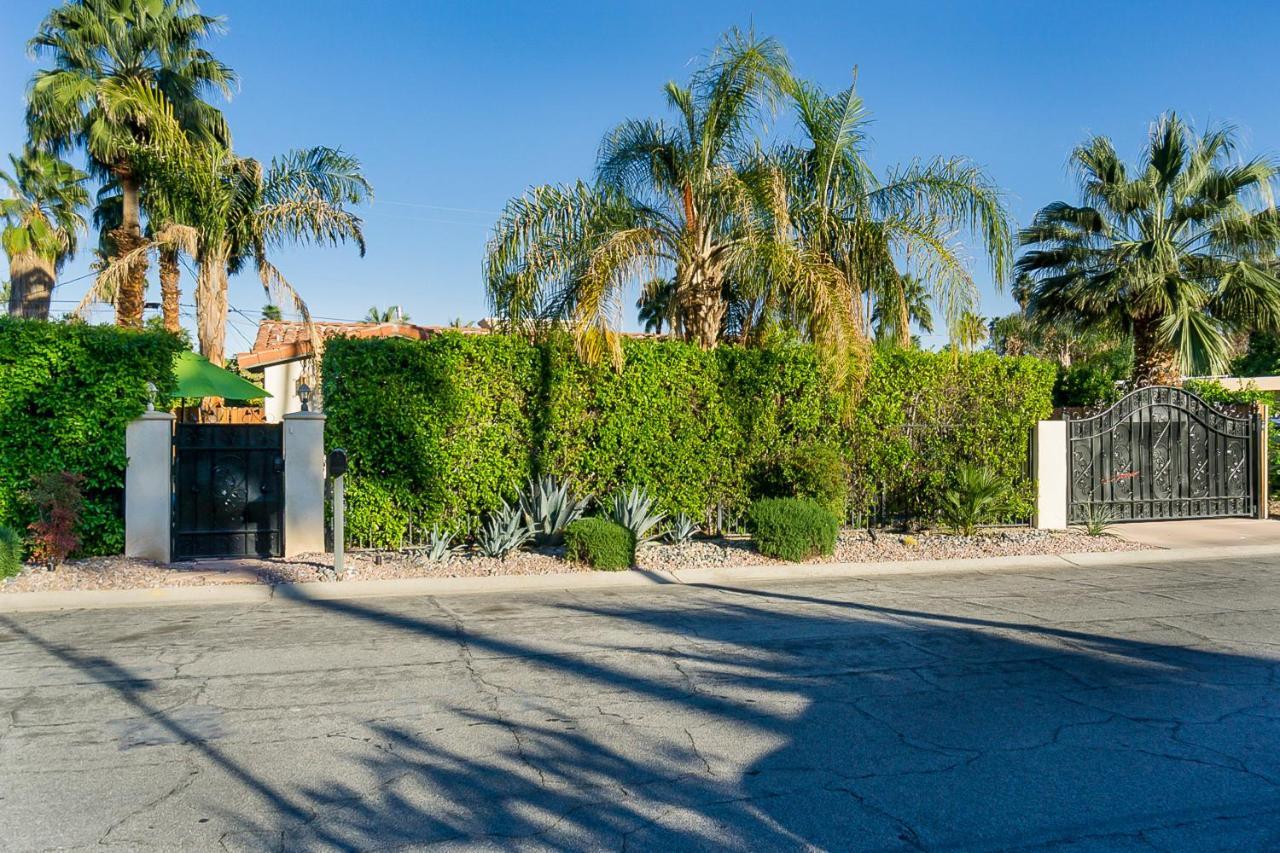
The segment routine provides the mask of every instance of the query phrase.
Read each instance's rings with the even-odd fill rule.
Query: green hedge
[[[563,338],[533,345],[514,337],[447,332],[426,341],[336,339],[327,344],[323,365],[328,444],[350,453],[348,537],[358,544],[397,545],[411,525],[422,531],[437,523],[458,531],[515,494],[528,477],[548,473],[571,479],[578,490],[600,496],[630,484],[644,487],[668,515],[682,512],[706,521],[721,504],[731,517],[743,515],[754,498],[775,490],[778,470],[796,470],[795,447],[830,447],[846,455],[853,478],[849,509],[864,515],[879,505],[907,501],[913,512],[930,516],[956,460],[974,458],[1016,480],[1023,479],[1030,427],[1049,413],[1054,367],[1034,359],[877,350],[858,370],[865,376],[864,393],[850,421],[829,389],[812,347],[791,343],[763,349],[722,346],[710,352],[676,341],[626,341],[623,371],[583,364]],[[1012,512],[1026,515],[1031,509],[1030,486],[1023,482]]]
[[[177,337],[161,332],[126,331],[111,327],[55,323],[0,317],[0,524],[25,532],[35,513],[20,497],[37,473],[64,469],[85,475],[80,555],[120,553],[124,539],[122,504],[125,465],[125,426],[145,410],[148,380],[166,394],[172,389],[172,358],[183,347]]]

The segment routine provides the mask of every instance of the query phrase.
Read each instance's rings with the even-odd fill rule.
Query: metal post
[[[339,475],[333,481],[333,525],[334,559],[334,573],[340,576],[344,570],[343,564],[345,540],[345,504],[344,487],[345,475]]]

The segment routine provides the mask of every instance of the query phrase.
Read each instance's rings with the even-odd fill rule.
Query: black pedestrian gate
[[[1218,410],[1194,394],[1176,387],[1152,386],[1136,390],[1099,415],[1067,422],[1069,521],[1079,523],[1094,519],[1125,521],[1244,516],[1253,516],[1257,509],[1260,423],[1257,415],[1234,417]]]
[[[283,479],[282,432],[280,424],[229,425],[221,424],[177,424],[174,436],[175,501],[172,516],[173,538],[172,555],[175,560],[216,557],[279,556],[283,555]]]

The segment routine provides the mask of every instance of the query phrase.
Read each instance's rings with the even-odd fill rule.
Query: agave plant
[[[1116,518],[1116,514],[1110,506],[1103,504],[1091,503],[1087,505],[1083,523],[1086,533],[1090,536],[1100,536],[1105,535]]]
[[[634,486],[628,491],[619,491],[614,494],[606,508],[608,517],[613,521],[631,531],[637,544],[657,538],[659,531],[658,527],[665,518],[665,513],[655,511],[652,498],[642,488]]]
[[[991,469],[968,463],[958,465],[952,485],[943,495],[940,508],[941,519],[955,532],[968,536],[972,535],[980,524],[996,522],[1007,507],[1009,492],[1008,483]]]
[[[455,534],[447,530],[443,530],[434,525],[427,538],[425,555],[430,562],[437,563],[446,563],[460,550],[453,543]]]
[[[668,526],[665,534],[668,541],[674,544],[684,544],[690,541],[698,531],[698,524],[694,519],[682,512],[675,515]]]
[[[519,505],[527,527],[531,530],[535,543],[541,546],[562,544],[565,527],[583,514],[590,502],[590,497],[579,499],[572,493],[570,482],[559,483],[553,475],[547,475],[538,480],[530,480],[527,489],[519,498]]]
[[[502,508],[491,513],[487,520],[477,533],[477,544],[481,553],[485,556],[503,559],[511,552],[526,543],[533,536],[518,506],[513,506],[504,501]]]

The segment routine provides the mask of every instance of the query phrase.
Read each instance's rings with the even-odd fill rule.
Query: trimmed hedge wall
[[[1054,366],[1036,359],[886,350],[871,353],[863,394],[851,420],[841,419],[839,401],[828,389],[813,348],[795,343],[758,350],[726,345],[709,352],[677,341],[626,341],[624,370],[583,364],[563,338],[535,345],[514,337],[447,332],[423,342],[388,339],[337,339],[327,342],[323,365],[327,445],[349,451],[348,522],[352,541],[396,546],[411,523],[419,530],[438,524],[462,530],[515,494],[528,477],[546,473],[572,479],[578,489],[601,496],[627,484],[644,486],[664,511],[706,520],[719,504],[737,516],[759,495],[762,474],[799,444],[820,444],[843,450],[853,473],[850,511],[865,515],[878,505],[907,502],[914,513],[928,516],[957,459],[975,459],[1016,480],[1022,479],[1031,425],[1050,413]],[[1030,485],[1024,484],[1014,512],[1031,511]]]
[[[172,358],[183,346],[177,337],[166,333],[122,330],[113,327],[55,323],[0,317],[0,523],[24,534],[35,513],[21,498],[36,474],[64,469],[84,475],[80,556],[119,553],[125,544],[122,506],[125,465],[125,427],[146,409],[146,382],[151,381],[166,395],[173,387]]]

